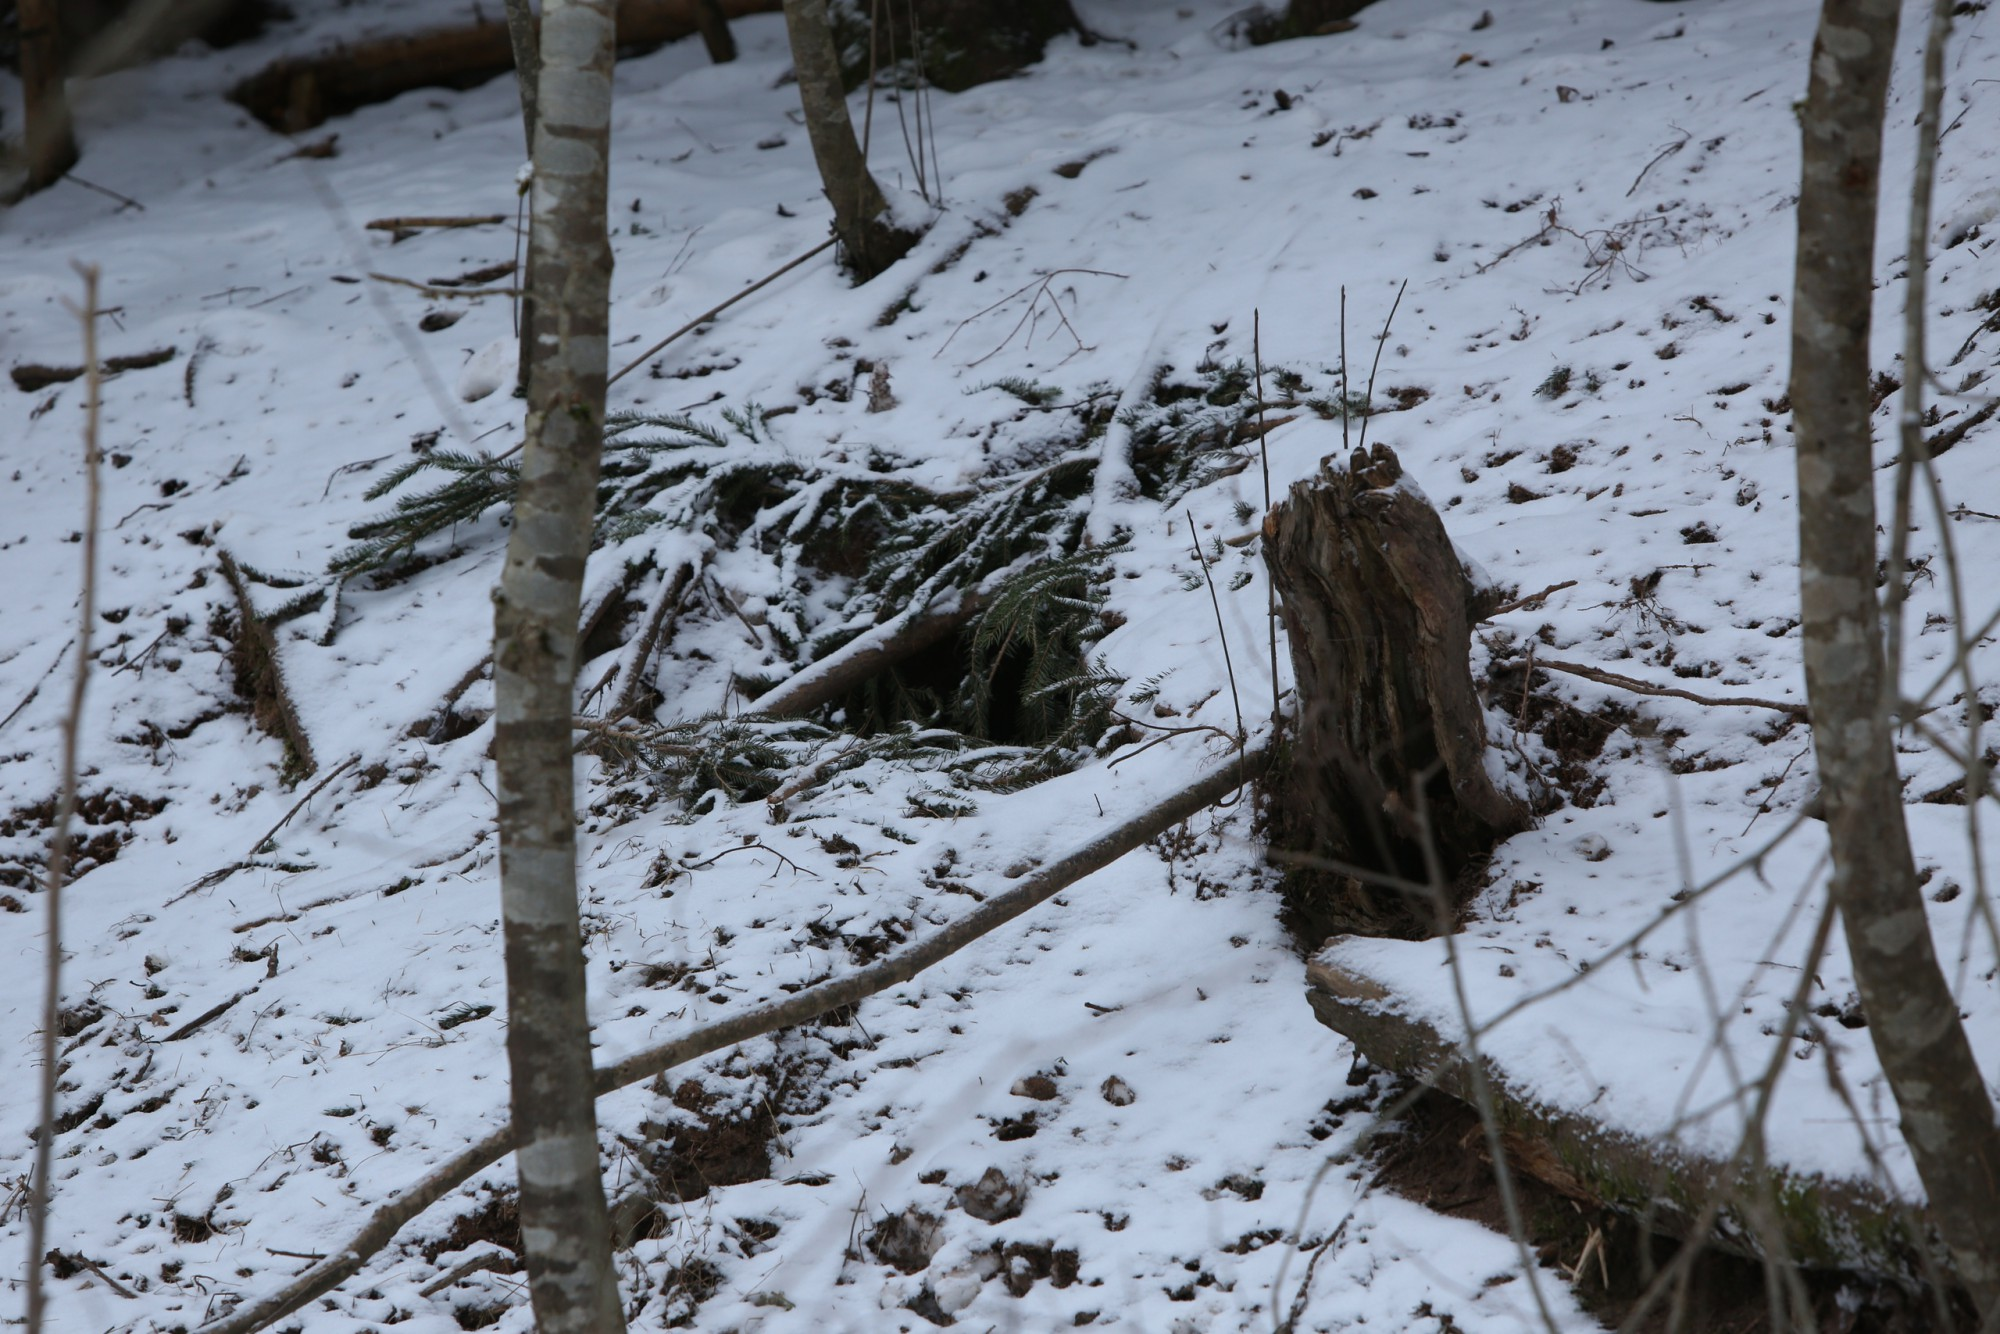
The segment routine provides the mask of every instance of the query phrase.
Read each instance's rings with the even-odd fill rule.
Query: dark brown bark
[[[19,63],[24,95],[24,147],[27,169],[27,189],[40,190],[60,179],[76,161],[78,154],[64,86],[65,71],[57,20],[57,0],[18,0]]]
[[[508,1048],[524,1246],[536,1326],[544,1334],[615,1334],[623,1329],[599,1165],[577,896],[574,775],[570,739],[582,580],[592,534],[606,388],[611,257],[607,228],[609,125],[615,26],[611,0],[546,0],[542,18],[542,61],[536,99],[531,272],[537,289],[525,443],[512,528],[495,610],[496,755],[504,938],[509,1005]]]
[[[308,57],[286,57],[270,64],[232,88],[230,97],[272,128],[293,133],[314,127],[325,119],[423,87],[471,88],[515,69],[512,41],[506,25],[489,6],[489,18],[455,27],[367,40]],[[696,0],[623,0],[618,7],[619,40],[627,46],[645,46],[684,38],[698,33]],[[732,17],[777,11],[780,0],[715,0]]]
[[[1818,768],[1832,852],[1831,892],[1840,914],[1870,1034],[1899,1106],[1902,1130],[1929,1198],[1930,1215],[1950,1247],[1961,1278],[1983,1311],[2000,1302],[2000,1137],[1990,1099],[1938,962],[1908,839],[1888,711],[1876,582],[1876,524],[1868,351],[1884,104],[1898,25],[1897,0],[1826,0],[1813,49],[1808,97],[1801,117],[1804,135],[1790,385],[1800,494],[1802,638]]]
[[[734,62],[738,54],[735,41],[728,24],[728,19],[718,0],[695,0],[694,17],[700,35],[712,62],[718,64]]]
[[[834,213],[834,230],[841,243],[842,261],[861,283],[870,280],[903,256],[916,241],[916,234],[896,229],[887,216],[887,201],[870,171],[849,114],[839,60],[829,23],[826,0],[784,0],[784,13],[807,130],[824,189]]]
[[[1276,841],[1298,853],[1362,867],[1420,885],[1433,883],[1432,851],[1447,883],[1531,820],[1525,802],[1498,789],[1488,771],[1483,715],[1467,662],[1475,592],[1436,513],[1416,491],[1398,484],[1402,470],[1393,452],[1379,444],[1341,468],[1330,459],[1268,514],[1264,529],[1266,562],[1279,594],[1300,703],[1292,763],[1283,783],[1271,793]],[[1338,932],[1422,937],[1447,928],[1456,904],[1414,902],[1401,892],[1307,867],[1292,890],[1294,928],[1318,937]]]
[[[505,0],[508,35],[514,63],[524,129],[524,148],[529,155],[533,154],[537,117],[537,87],[540,76],[540,42],[538,22],[529,0]],[[523,293],[516,307],[518,344],[516,381],[518,389],[525,393],[533,354],[534,328],[534,248],[530,237],[521,288]]]

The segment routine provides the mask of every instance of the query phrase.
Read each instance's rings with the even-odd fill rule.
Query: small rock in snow
[[[1105,1080],[1101,1086],[1101,1093],[1105,1101],[1115,1106],[1126,1106],[1136,1101],[1136,1092],[1121,1078],[1113,1074]]]
[[[1040,1101],[1054,1100],[1058,1095],[1058,1089],[1054,1081],[1044,1075],[1037,1074],[1017,1080],[1012,1086],[1010,1092],[1013,1096],[1024,1097]]]

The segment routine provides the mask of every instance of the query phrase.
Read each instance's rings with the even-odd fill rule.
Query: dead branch
[[[177,1042],[189,1037],[226,1012],[258,988],[253,987],[236,994],[205,1011],[161,1039],[162,1043]]]
[[[654,600],[644,631],[632,647],[629,658],[622,666],[607,721],[615,721],[630,714],[638,704],[639,690],[645,680],[646,672],[663,638],[671,638],[671,626],[675,610],[696,574],[697,564],[706,567],[707,557],[705,552],[700,562],[684,561],[677,568],[671,578],[664,581]]]
[[[370,271],[367,276],[374,281],[411,288],[428,297],[439,299],[478,299],[490,296],[515,298],[523,295],[523,289],[515,287],[485,287],[481,288],[441,286],[419,282],[397,276]]]
[[[507,220],[505,214],[454,216],[395,216],[371,220],[362,225],[369,230],[401,231],[406,230],[462,228],[499,224]]]
[[[473,1273],[485,1270],[505,1270],[514,1263],[515,1257],[507,1251],[496,1248],[481,1253],[454,1266],[419,1289],[419,1295],[427,1297],[433,1296]]]
[[[84,287],[83,304],[75,309],[81,321],[87,384],[86,414],[83,433],[85,497],[77,662],[62,726],[61,790],[48,855],[43,897],[45,954],[39,1049],[39,1109],[28,1206],[30,1235],[26,1311],[29,1334],[39,1334],[43,1327],[46,1294],[43,1276],[51,1186],[53,1143],[57,1131],[58,1054],[56,1049],[60,1017],[63,893],[71,856],[71,830],[78,803],[78,756],[83,706],[89,678],[95,602],[101,492],[99,436],[102,374],[96,339],[100,271],[94,266],[76,265]]]
[[[245,577],[227,549],[217,546],[218,564],[236,600],[239,620],[239,651],[247,657],[241,674],[255,695],[267,695],[269,699],[249,699],[255,721],[267,730],[274,730],[284,736],[300,775],[311,775],[317,768],[311,742],[297,714],[278,659],[276,641],[264,619],[256,612]]]
[[[967,591],[948,609],[915,608],[876,626],[758,697],[746,710],[750,714],[778,717],[796,716],[810,712],[919,651],[940,642],[963,627],[984,606],[985,598],[976,591]]]
[[[1268,767],[1272,751],[1267,743],[1208,767],[1198,779],[1028,876],[931,936],[872,965],[635,1054],[594,1073],[599,1097],[696,1059],[783,1028],[794,1027],[903,983],[1217,802]],[[201,1327],[203,1334],[255,1334],[352,1277],[409,1222],[515,1148],[511,1123],[471,1145],[375,1211],[349,1243],[272,1295]]]
[[[775,280],[837,244],[837,238],[831,238],[792,260],[741,291],[685,323],[611,376],[607,382],[607,388],[683,336],[720,315],[731,306],[755,293]]]
[[[1553,584],[1535,593],[1518,598],[1494,608],[1479,620],[1483,622],[1491,621],[1493,617],[1540,603],[1554,593],[1575,586],[1579,581],[1572,579]]]
[[[1809,721],[1809,710],[1805,705],[1745,696],[1707,696],[1676,687],[1656,685],[1599,668],[1557,660],[1536,658],[1535,666],[1566,673],[1641,695],[1678,698],[1709,707],[1749,707],[1762,708],[1788,714],[1802,721]]]

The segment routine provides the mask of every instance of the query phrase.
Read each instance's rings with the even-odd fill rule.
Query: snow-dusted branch
[[[872,965],[639,1052],[594,1072],[595,1093],[600,1097],[706,1055],[782,1029],[803,1024],[909,980],[1222,799],[1262,773],[1272,760],[1268,741],[1205,768],[1197,779],[1031,874],[932,935]],[[472,1144],[373,1213],[355,1237],[276,1292],[200,1329],[202,1334],[255,1334],[352,1277],[410,1221],[516,1147],[511,1123]]]

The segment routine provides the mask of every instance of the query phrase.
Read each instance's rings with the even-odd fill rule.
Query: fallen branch
[[[733,305],[760,290],[775,280],[837,244],[837,238],[831,238],[792,260],[753,284],[687,322],[644,352],[609,378],[607,388],[612,385],[668,346],[696,328],[712,320]]]
[[[189,1037],[236,1005],[245,997],[257,990],[253,987],[236,994],[214,1006],[159,1040],[163,1043],[177,1042]]]
[[[1657,697],[1674,697],[1710,707],[1755,707],[1785,713],[1803,721],[1809,720],[1809,711],[1805,705],[1745,696],[1707,696],[1676,687],[1651,684],[1637,679],[1586,665],[1541,658],[1536,658],[1533,666],[1562,672],[1639,694]]]
[[[524,294],[522,289],[514,287],[498,287],[466,288],[438,286],[383,273],[370,271],[367,276],[374,281],[411,288],[428,297],[440,299],[477,299],[489,296],[517,298]]]
[[[509,1252],[497,1247],[476,1255],[454,1266],[419,1289],[419,1295],[426,1297],[433,1296],[473,1273],[485,1270],[508,1271],[515,1262],[515,1257]]]
[[[754,700],[745,713],[775,717],[796,716],[811,712],[910,656],[951,636],[972,619],[986,601],[976,590],[963,593],[949,609],[914,608],[873,627],[829,655],[813,663]]]
[[[901,984],[1229,795],[1268,766],[1272,755],[1266,744],[1209,767],[1198,779],[1052,863],[1043,866],[931,936],[872,965],[635,1054],[594,1073],[599,1097],[696,1059],[784,1028],[797,1026]],[[349,1243],[275,1293],[202,1327],[204,1334],[252,1334],[280,1320],[352,1277],[405,1225],[516,1147],[511,1123],[471,1145],[377,1210]]]
[[[365,229],[392,231],[461,228],[500,224],[507,220],[506,214],[486,214],[482,215],[445,216],[420,215],[416,216],[397,216],[370,220],[364,224]]]
[[[219,566],[234,596],[239,616],[239,636],[232,656],[237,658],[239,688],[247,688],[253,717],[260,729],[282,736],[291,753],[288,759],[299,776],[310,775],[317,769],[310,740],[296,712],[278,660],[276,641],[264,619],[256,612],[245,577],[227,549],[217,548]]]
[[[35,392],[52,384],[63,383],[85,377],[87,366],[50,366],[26,364],[13,367],[9,373],[18,389],[24,392]],[[108,377],[128,370],[145,369],[164,364],[176,355],[177,349],[170,346],[141,353],[103,359],[99,368],[101,374]]]
[[[1520,597],[1496,607],[1479,619],[1483,621],[1489,621],[1494,617],[1509,612],[1522,609],[1541,602],[1554,593],[1575,586],[1578,581],[1571,579],[1553,584],[1535,593]]]

